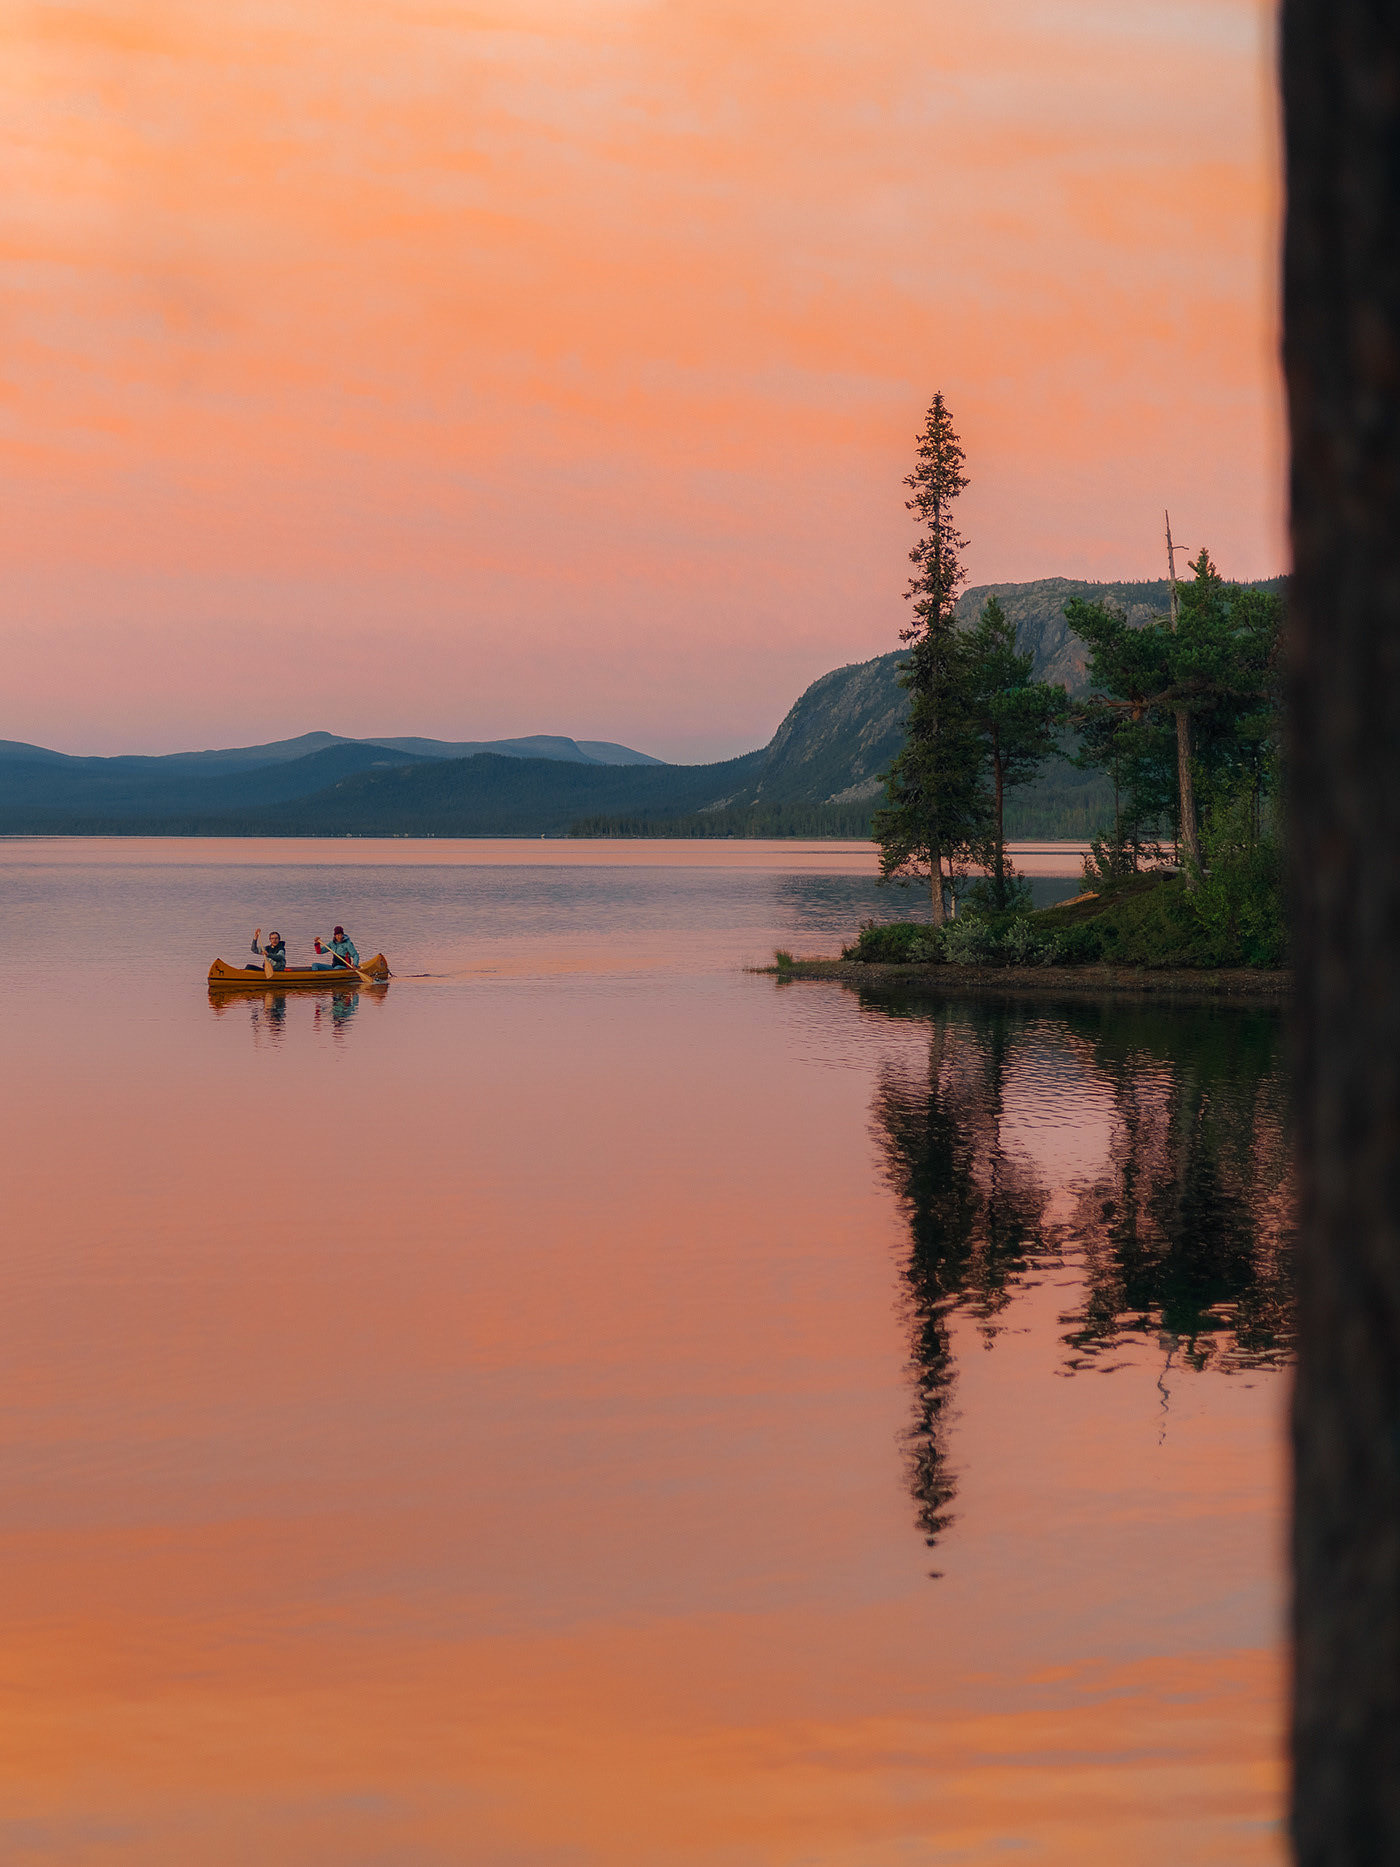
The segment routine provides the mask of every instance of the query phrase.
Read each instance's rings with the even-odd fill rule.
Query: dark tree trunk
[[[1282,46],[1288,198],[1285,274],[1285,357],[1291,420],[1294,573],[1290,599],[1290,785],[1296,899],[1298,1130],[1301,1208],[1298,1371],[1295,1398],[1293,1829],[1302,1867],[1358,1867],[1400,1862],[1400,751],[1400,7],[1395,0],[1284,0]]]
[[[1189,710],[1177,709],[1174,715],[1177,756],[1179,824],[1178,855],[1183,867],[1187,890],[1195,890],[1201,866],[1197,812],[1195,803],[1191,721]],[[1166,517],[1167,563],[1172,633],[1176,633],[1179,626],[1179,594],[1169,513]]]
[[[941,856],[935,851],[932,858],[930,883],[931,893],[930,905],[931,911],[931,924],[935,927],[942,927],[946,921],[945,884]]]
[[[992,761],[995,791],[994,800],[995,828],[994,873],[995,898],[998,909],[1004,909],[1006,905],[1004,819],[1004,763],[1000,754],[998,738],[994,730],[992,745]]]
[[[1187,888],[1194,888],[1201,861],[1192,758],[1191,716],[1186,710],[1178,710],[1175,715],[1178,773],[1181,854],[1185,871]]]
[[[930,813],[929,847],[931,875],[931,921],[934,928],[943,926],[946,920],[943,863],[937,812]]]

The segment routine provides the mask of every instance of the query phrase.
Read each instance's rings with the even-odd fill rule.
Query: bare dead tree
[[[1181,850],[1188,887],[1194,889],[1201,865],[1201,857],[1192,758],[1191,713],[1179,705],[1174,711],[1177,753]],[[1179,624],[1180,602],[1175,566],[1176,547],[1173,543],[1169,513],[1165,517],[1171,627],[1175,634]]]

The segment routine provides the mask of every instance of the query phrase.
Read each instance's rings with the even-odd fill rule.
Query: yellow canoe
[[[208,986],[225,989],[278,990],[289,987],[340,988],[347,984],[364,984],[360,971],[370,976],[371,981],[387,981],[389,970],[384,955],[378,954],[362,963],[361,971],[340,967],[328,971],[305,968],[290,968],[267,975],[263,970],[231,965],[216,957],[208,973]]]

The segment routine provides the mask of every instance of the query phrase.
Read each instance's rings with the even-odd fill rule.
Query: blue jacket
[[[353,942],[346,936],[338,940],[333,938],[324,949],[331,953],[344,965],[358,966],[359,954]]]

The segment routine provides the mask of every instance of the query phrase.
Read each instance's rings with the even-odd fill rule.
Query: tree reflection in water
[[[1162,1356],[1232,1371],[1285,1360],[1291,1343],[1291,1189],[1279,1020],[1272,1011],[1199,1010],[1099,1004],[1044,1010],[989,1002],[932,1005],[864,998],[867,1007],[929,1023],[927,1068],[884,1067],[874,1097],[873,1124],[886,1175],[904,1210],[910,1243],[902,1269],[908,1298],[916,1403],[908,1440],[911,1484],[921,1529],[932,1546],[951,1520],[956,1483],[947,1448],[955,1367],[949,1326],[955,1312],[975,1317],[990,1347],[1003,1309],[1039,1265],[1064,1264],[1082,1276],[1083,1299],[1063,1320],[1067,1372],[1110,1369],[1130,1341],[1155,1341]],[[1106,1163],[1089,1181],[1056,1180],[1008,1140],[1008,1083],[1022,1117],[1039,1098],[1059,1120],[1073,1119],[1076,1094],[1086,1122],[1106,1098],[1113,1114]],[[1056,1068],[1031,1072],[1019,1066],[1049,1046]]]
[[[1279,1019],[1272,1012],[1128,1012],[1107,1007],[1074,1021],[1090,1067],[1112,1089],[1115,1120],[1107,1173],[1079,1192],[1066,1240],[1082,1263],[1087,1291],[1080,1311],[1065,1318],[1071,1367],[1089,1367],[1126,1338],[1153,1334],[1197,1369],[1210,1363],[1230,1370],[1279,1364],[1288,1358],[1292,1341],[1292,1187]]]
[[[1001,1139],[1005,1066],[1011,1028],[1009,1016],[993,1012],[973,1026],[941,1014],[934,1018],[927,1071],[918,1077],[889,1066],[881,1073],[873,1117],[887,1175],[906,1212],[912,1246],[905,1269],[912,1331],[917,1415],[908,1437],[912,1484],[921,1528],[931,1546],[948,1523],[955,1484],[947,1459],[946,1428],[954,1372],[948,1318],[958,1308],[976,1314],[989,1345],[1012,1288],[1044,1248],[1042,1221],[1047,1195],[1026,1163],[1007,1153]]]

